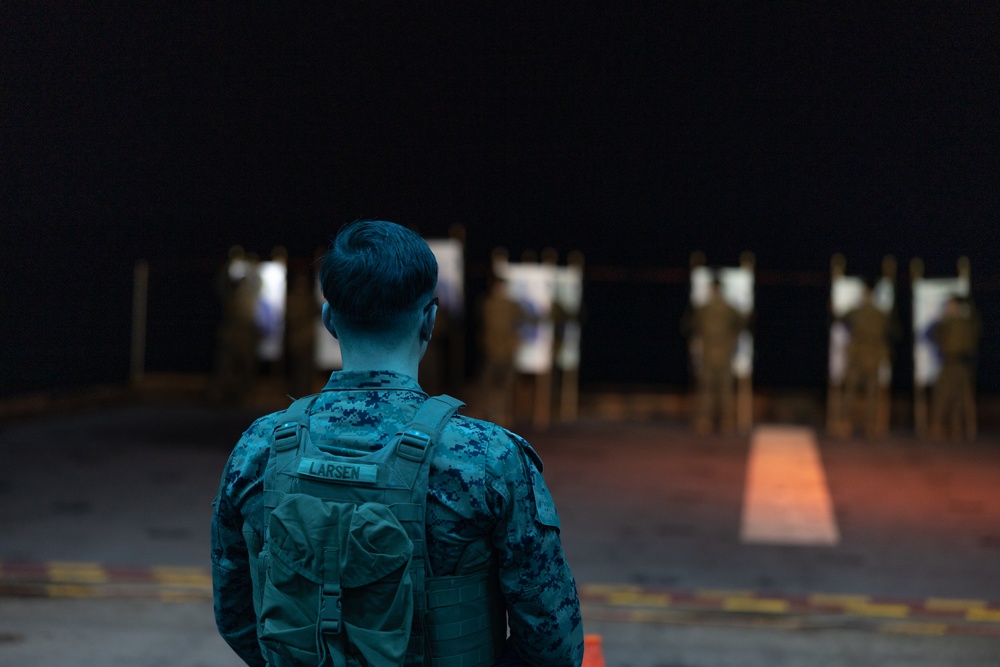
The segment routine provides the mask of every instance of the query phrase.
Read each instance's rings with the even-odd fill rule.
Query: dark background
[[[1000,126],[1000,32],[992,3],[894,3],[847,7],[809,3],[318,3],[295,7],[213,2],[102,8],[73,3],[3,4],[0,23],[0,241],[3,263],[0,396],[123,381],[127,376],[132,273],[137,258],[151,261],[149,370],[207,371],[218,310],[212,277],[234,242],[265,256],[278,243],[305,260],[343,223],[359,217],[386,217],[437,237],[459,222],[467,231],[471,299],[480,288],[491,248],[583,250],[588,268],[582,380],[587,385],[685,385],[685,346],[679,330],[690,252],[704,250],[710,264],[735,264],[744,249],[758,258],[756,383],[762,387],[823,387],[826,377],[828,268],[832,252],[845,253],[849,272],[875,276],[886,253],[898,258],[902,322],[909,321],[908,262],[921,256],[930,275],[953,275],[960,254],[971,259],[974,295],[986,324],[979,385],[984,392],[1000,392],[998,241],[1000,237]],[[898,343],[897,389],[912,382],[908,337]]]

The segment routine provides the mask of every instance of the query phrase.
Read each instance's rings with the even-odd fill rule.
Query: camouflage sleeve
[[[227,464],[214,505],[211,535],[211,555],[215,619],[220,634],[230,647],[250,666],[266,665],[257,640],[256,616],[254,612],[248,550],[242,533],[243,521],[240,505],[255,484],[245,476],[259,465],[252,463],[249,451],[249,431],[235,448]]]
[[[553,500],[541,474],[541,462],[527,443],[512,433],[499,455],[500,477],[491,481],[499,516],[493,546],[500,554],[500,582],[508,607],[508,621],[515,650],[527,664],[539,667],[579,667],[583,654],[583,628],[577,589],[561,544],[559,521]]]

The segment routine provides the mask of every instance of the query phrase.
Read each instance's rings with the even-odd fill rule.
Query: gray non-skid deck
[[[545,460],[545,474],[560,510],[565,546],[581,590],[587,632],[601,634],[609,667],[704,667],[726,665],[995,665],[1000,663],[1000,441],[985,437],[974,443],[926,443],[901,434],[875,443],[818,439],[842,540],[834,547],[752,546],[738,540],[748,441],[747,437],[695,437],[684,425],[664,419],[630,422],[585,418],[578,422],[527,435]],[[239,663],[214,632],[207,578],[209,521],[220,472],[234,441],[257,414],[249,410],[184,406],[133,405],[92,409],[6,422],[0,431],[0,660],[1,665],[231,665]]]

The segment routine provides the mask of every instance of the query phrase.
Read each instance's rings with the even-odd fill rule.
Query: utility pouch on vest
[[[274,431],[271,456],[265,473],[260,524],[265,532],[259,552],[250,547],[255,610],[258,618],[258,638],[268,665],[320,665],[338,667],[386,666],[418,664],[434,645],[425,623],[430,604],[425,596],[427,565],[425,517],[429,462],[428,451],[446,423],[462,404],[449,396],[429,398],[393,443],[372,453],[332,453],[314,446],[309,430],[310,409],[315,396],[298,400],[285,412],[285,420]],[[469,582],[458,597],[487,582]],[[461,657],[454,667],[486,663],[473,663]],[[431,647],[424,647],[424,636],[430,639]]]

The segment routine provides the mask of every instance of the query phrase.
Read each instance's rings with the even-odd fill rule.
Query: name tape
[[[378,466],[374,464],[358,464],[303,458],[300,462],[298,469],[298,474],[304,476],[320,479],[342,482],[365,484],[376,484],[378,477]]]

